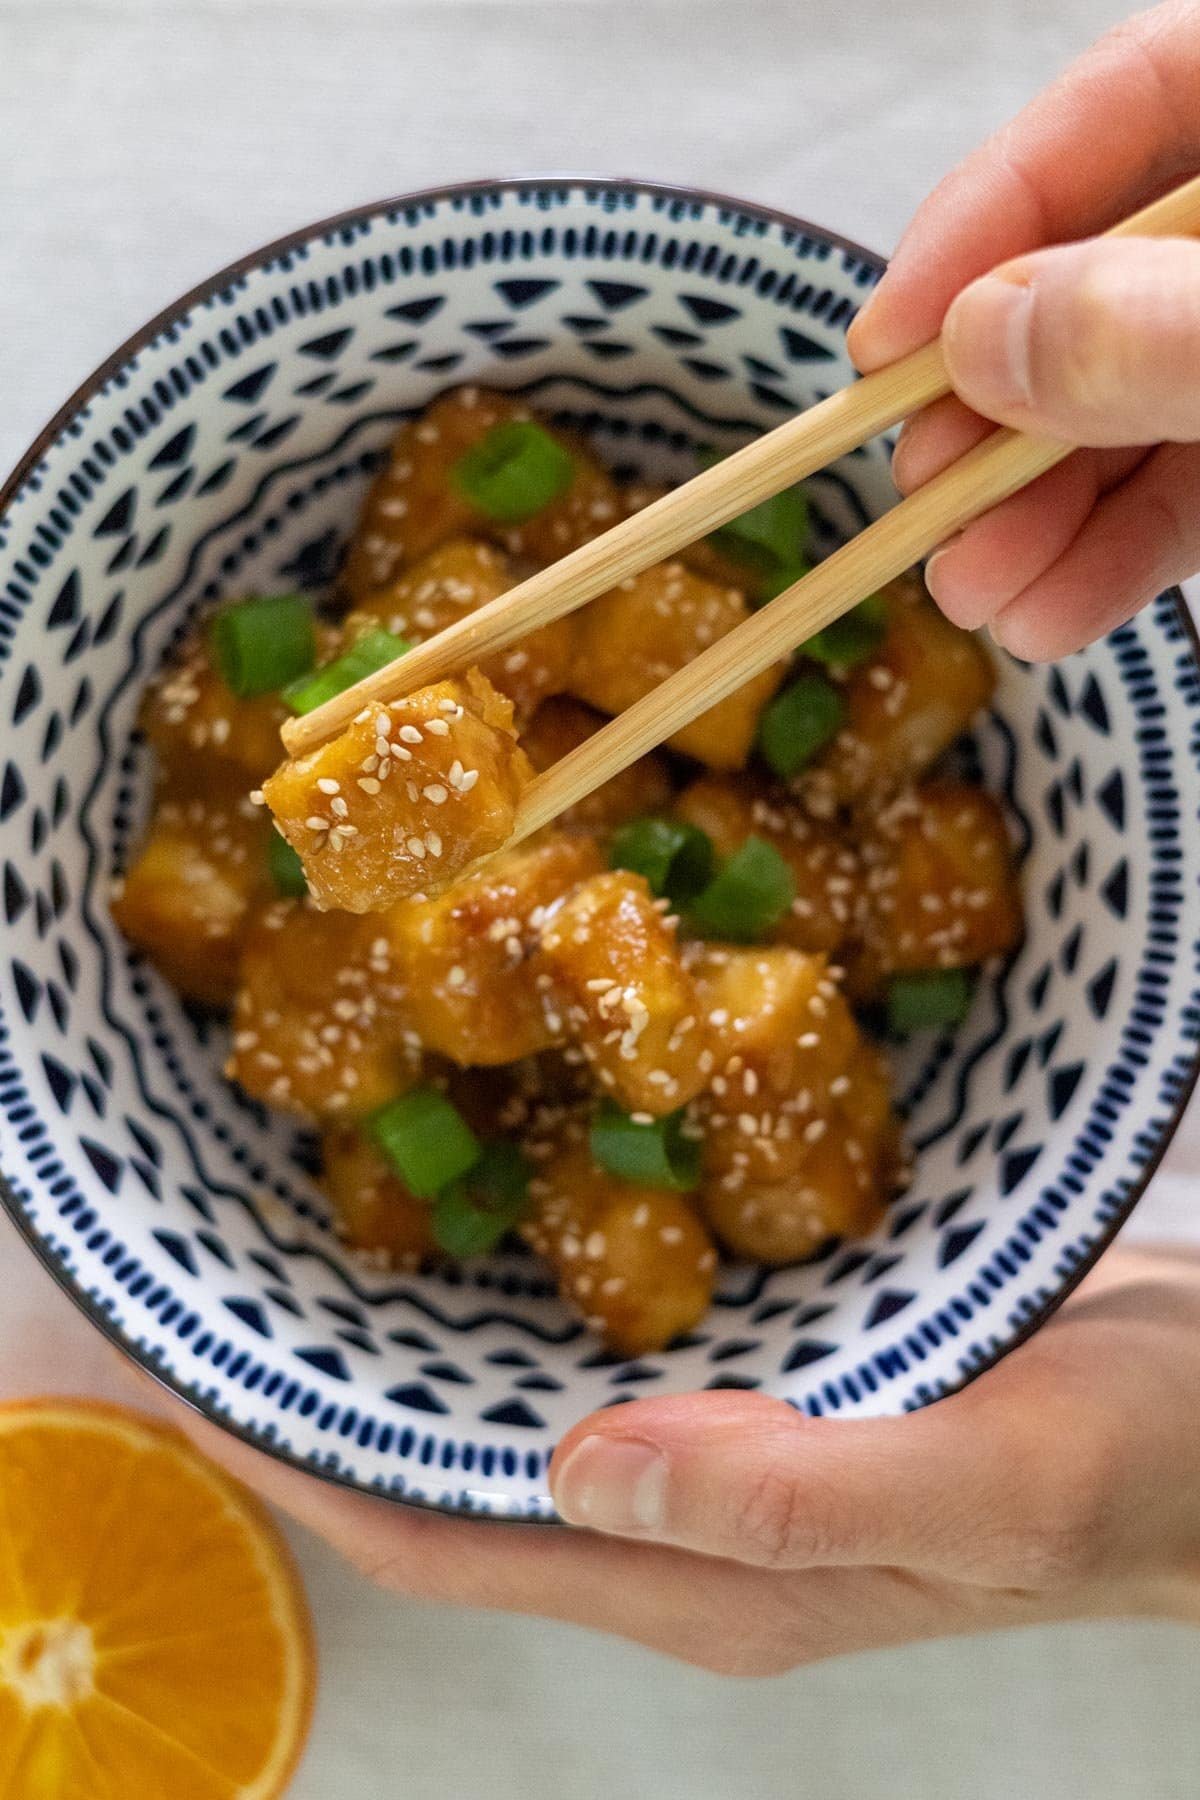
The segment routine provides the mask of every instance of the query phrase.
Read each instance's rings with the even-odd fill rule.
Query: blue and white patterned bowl
[[[627,183],[528,182],[483,185],[403,200],[302,232],[220,275],[146,327],[72,398],[0,494],[0,1157],[6,1205],[31,1246],[103,1332],[180,1394],[258,1446],[336,1480],[444,1509],[549,1517],[548,1458],[560,1433],[590,1408],[645,1393],[709,1386],[765,1388],[811,1413],[866,1414],[913,1408],[959,1386],[1030,1332],[1087,1268],[1129,1212],[1167,1143],[1197,1071],[1200,838],[1194,827],[1200,687],[1196,642],[1176,593],[1087,653],[1051,670],[1004,663],[996,704],[967,751],[1008,804],[1023,860],[1029,936],[1019,955],[985,984],[958,1036],[900,1060],[919,1160],[915,1184],[875,1236],[796,1269],[726,1269],[712,1313],[683,1347],[628,1363],[599,1352],[531,1260],[511,1254],[450,1275],[393,1278],[357,1267],[324,1230],[304,1137],[222,1084],[220,1039],[129,953],[107,916],[106,889],[137,831],[150,772],[134,731],[139,690],[199,609],[226,592],[326,580],[371,468],[400,419],[464,378],[517,388],[588,432],[613,466],[681,478],[699,441],[734,445],[851,378],[842,336],[881,263],[816,228],[730,201]],[[830,544],[890,504],[886,445],[874,444],[812,482],[820,530]]]

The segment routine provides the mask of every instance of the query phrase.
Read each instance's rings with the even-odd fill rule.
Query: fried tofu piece
[[[843,1076],[860,1041],[854,1018],[827,970],[826,959],[782,946],[742,949],[703,944],[690,953],[688,961],[715,1056],[709,1088],[695,1108],[704,1131],[703,1165],[708,1178],[727,1178],[731,1187],[787,1179],[803,1166],[813,1144],[822,1138],[835,1086]]]
[[[365,630],[383,628],[417,645],[483,607],[515,585],[515,578],[503,553],[486,543],[455,537],[427,555],[392,584],[365,597],[343,623],[347,646]],[[527,720],[545,697],[561,692],[569,679],[574,643],[574,620],[570,615],[549,624],[479,663],[489,682],[512,700],[517,720]]]
[[[673,790],[668,762],[653,752],[634,762],[559,816],[556,823],[564,829],[605,835],[630,819],[663,812],[671,802]],[[538,774],[546,770],[592,736],[607,720],[593,709],[565,694],[544,701],[521,734],[521,744]]]
[[[609,714],[621,713],[749,616],[749,608],[741,590],[719,586],[694,574],[679,561],[669,561],[628,579],[579,611],[571,692]],[[717,769],[742,768],[754,744],[759,715],[783,678],[784,665],[779,665],[756,677],[670,738],[669,745]]]
[[[515,397],[471,386],[448,392],[419,419],[404,426],[391,447],[388,464],[369,491],[342,573],[342,587],[355,604],[452,537],[481,536],[538,567],[549,564],[614,523],[620,514],[617,493],[609,477],[581,446],[558,432],[551,432],[573,456],[574,476],[570,487],[529,519],[517,525],[503,525],[479,512],[457,485],[453,472],[461,456],[498,424],[534,418],[532,411]]]
[[[233,694],[211,661],[205,636],[198,633],[190,637],[178,656],[146,690],[140,714],[140,725],[158,757],[160,768],[175,786],[186,785],[194,792],[202,792],[214,781],[225,784],[238,777],[244,792],[259,785],[281,759],[280,727],[290,715],[276,694],[240,699]]]
[[[612,1176],[594,1164],[582,1126],[539,1168],[529,1188],[534,1214],[522,1228],[522,1235],[554,1268],[564,1296],[575,1304],[609,1347],[627,1357],[657,1351],[697,1324],[710,1303],[717,1258],[710,1237],[688,1201],[677,1192],[634,1185]]]
[[[282,1110],[313,1118],[364,1116],[414,1085],[421,1073],[420,1043],[408,1022],[403,982],[396,969],[390,942],[378,920],[318,910],[308,901],[280,900],[259,911],[249,928],[241,961],[231,1056],[224,1072],[249,1094]]]
[[[342,1240],[383,1267],[411,1272],[439,1252],[433,1235],[431,1206],[412,1195],[368,1136],[353,1127],[332,1126],[322,1133],[323,1187],[333,1207],[335,1229]]]
[[[562,1034],[549,1028],[544,994],[538,984],[538,926],[548,906],[602,866],[598,850],[589,839],[555,832],[499,855],[431,901],[403,901],[387,915],[386,926],[407,989],[410,1018],[425,1047],[465,1066],[507,1064],[547,1048]]]
[[[541,931],[541,963],[548,976],[548,1023],[580,1047],[601,1087],[627,1109],[665,1116],[688,1101],[705,1084],[707,1043],[695,984],[683,964],[674,931],[641,876],[614,869],[586,880],[550,911]]]
[[[835,826],[810,819],[792,797],[754,781],[734,777],[704,776],[681,793],[674,808],[678,817],[704,831],[712,840],[719,860],[728,859],[752,834],[772,845],[786,862],[795,879],[796,895],[788,914],[772,929],[771,938],[807,952],[835,952],[856,933],[862,901],[860,863],[848,837]]]
[[[796,787],[811,812],[826,818],[843,806],[870,810],[926,772],[988,702],[996,685],[994,667],[979,640],[950,623],[929,598],[919,575],[914,570],[884,588],[888,630],[877,653],[848,673],[843,689],[847,713],[843,727],[816,760],[796,777]]]
[[[775,1266],[805,1259],[831,1237],[862,1236],[875,1228],[896,1178],[899,1135],[891,1108],[890,1083],[886,1063],[875,1047],[860,1043],[839,1078],[820,1136],[807,1146],[802,1162],[787,1177],[743,1179],[709,1178],[701,1193],[702,1210],[715,1235],[732,1254]]]
[[[387,705],[371,705],[332,741],[284,765],[263,784],[263,793],[285,837],[300,856],[313,897],[319,905],[355,913],[378,912],[413,894],[437,892],[452,883],[472,862],[500,848],[511,832],[520,795],[533,773],[518,745],[510,702],[472,668],[463,679],[440,682]]]
[[[863,945],[850,964],[853,991],[861,998],[873,996],[887,976],[901,972],[973,966],[1014,949],[1023,933],[1022,905],[1015,866],[1002,811],[993,797],[963,782],[928,782],[899,797],[873,821],[862,843],[866,899]]]
[[[267,860],[270,826],[264,815],[244,799],[219,791],[211,797],[168,795],[159,801],[144,842],[131,868],[116,888],[112,902],[113,917],[123,933],[184,996],[201,1004],[220,1008],[231,1004],[235,992],[239,959],[251,908],[274,891]]]

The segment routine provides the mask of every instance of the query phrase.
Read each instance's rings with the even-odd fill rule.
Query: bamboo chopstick
[[[969,520],[1035,479],[1071,453],[1071,445],[999,430],[940,475],[853,538],[804,577],[608,723],[537,778],[525,790],[506,849],[515,845],[707,710],[851,607],[903,572]]]
[[[311,749],[345,727],[365,704],[382,702],[413,691],[477,661],[602,594],[824,466],[949,390],[939,343],[934,342],[876,374],[839,391],[756,440],[413,649],[306,715],[287,721],[280,730],[287,750],[295,756]]]
[[[342,729],[366,705],[410,693],[519,639],[680,550],[950,391],[940,344],[937,340],[884,369],[851,384],[732,455],[306,715],[286,722],[280,732],[289,754],[302,755]],[[650,748],[861,598],[852,580],[810,586],[854,547],[848,546],[624,715],[638,715],[653,705],[659,718],[664,694],[677,709],[686,688],[692,710],[642,746]],[[1196,177],[1112,228],[1108,235],[1186,235],[1200,231],[1200,177]],[[744,667],[734,681],[722,682],[716,671],[743,633],[772,646],[755,668]],[[1039,467],[974,505],[977,513],[1033,478]],[[872,542],[913,503],[905,502],[859,537]],[[893,574],[928,552],[941,539],[923,534],[923,542]],[[787,642],[762,622],[787,618],[795,635]],[[689,679],[700,669],[709,685],[701,705]],[[616,729],[611,725],[566,759],[567,765]],[[529,789],[526,804],[552,775],[550,771]],[[966,512],[942,532],[942,537],[974,514]],[[1012,450],[1011,473],[1024,465]],[[803,604],[794,600],[801,586],[807,591]]]

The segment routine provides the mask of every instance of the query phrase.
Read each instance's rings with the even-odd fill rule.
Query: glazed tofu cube
[[[403,984],[395,966],[391,945],[379,921],[317,910],[309,901],[280,900],[259,911],[250,926],[243,951],[234,1021],[233,1049],[225,1073],[251,1095],[281,1110],[315,1118],[364,1116],[415,1084],[421,1069],[420,1043],[408,1022]]]
[[[889,1074],[881,1053],[865,1043],[858,1046],[836,1084],[822,1122],[826,1129],[810,1144],[797,1168],[784,1179],[709,1177],[702,1191],[702,1210],[715,1235],[732,1254],[776,1266],[805,1259],[830,1238],[866,1234],[878,1224],[886,1198],[896,1183],[899,1135],[891,1108]]]
[[[912,571],[882,590],[887,608],[887,633],[877,654],[851,671],[845,682],[846,719],[842,729],[816,761],[796,778],[796,785],[810,811],[828,817],[840,807],[872,808],[924,773],[954,741],[992,696],[996,672],[979,640],[949,623],[928,597],[919,575]]]
[[[680,818],[704,831],[712,840],[719,860],[729,858],[752,834],[771,844],[785,860],[795,879],[796,895],[789,912],[773,930],[772,938],[806,952],[834,952],[856,933],[861,905],[861,869],[849,839],[833,825],[810,819],[791,796],[748,781],[730,777],[704,776],[679,795],[674,811]]]
[[[441,682],[386,705],[370,705],[334,740],[283,766],[263,784],[263,793],[287,840],[300,855],[312,895],[319,905],[355,913],[378,912],[406,897],[443,890],[474,861],[498,849],[511,833],[520,795],[533,773],[516,740],[511,703],[472,668],[464,679]]]
[[[400,1270],[414,1270],[438,1253],[432,1229],[432,1213],[429,1203],[417,1199],[407,1189],[371,1140],[354,1127],[327,1127],[322,1136],[323,1186],[333,1206],[335,1229],[342,1240],[380,1266]]]
[[[541,961],[550,979],[547,986],[548,1023],[580,1047],[601,1086],[628,1110],[663,1116],[681,1106],[702,1088],[706,1078],[706,1040],[696,988],[681,959],[674,931],[642,878],[624,871],[609,871],[585,881],[549,912],[541,934]]]
[[[184,783],[195,793],[216,782],[227,786],[236,778],[245,792],[260,784],[281,759],[280,727],[289,715],[278,696],[271,694],[249,699],[236,698],[212,663],[204,637],[198,634],[190,638],[177,659],[147,689],[140,715],[141,728],[158,756],[161,769],[176,787]]]
[[[607,834],[628,820],[665,811],[671,803],[673,791],[667,760],[653,753],[637,760],[562,814],[555,821],[562,829]],[[565,694],[544,701],[521,734],[521,743],[537,773],[545,771],[593,735],[606,721],[603,715]]]
[[[698,945],[688,959],[715,1058],[708,1090],[695,1109],[704,1131],[703,1165],[707,1176],[727,1178],[731,1187],[786,1179],[802,1167],[813,1145],[823,1137],[834,1086],[845,1072],[860,1040],[854,1019],[827,970],[825,959],[782,946],[743,949]]]
[[[575,467],[570,487],[530,518],[514,526],[500,523],[476,509],[456,481],[454,471],[462,456],[499,424],[534,418],[529,408],[512,396],[467,386],[444,395],[419,419],[403,427],[392,445],[389,462],[369,492],[343,571],[342,586],[355,604],[373,591],[394,581],[401,571],[448,539],[465,536],[484,537],[537,566],[548,564],[607,528],[619,515],[616,492],[608,476],[580,446],[558,433],[552,433],[569,451]]]
[[[850,965],[855,994],[872,995],[888,975],[904,971],[967,967],[1012,950],[1021,940],[1023,925],[1020,892],[1003,815],[994,798],[963,782],[929,782],[901,796],[876,818],[863,841],[866,899],[863,947]]]
[[[570,689],[580,698],[610,714],[620,713],[749,617],[749,608],[741,590],[717,585],[691,572],[683,563],[672,560],[629,579],[580,610],[576,632],[576,655]],[[782,680],[783,665],[768,670],[713,707],[669,740],[671,746],[717,769],[737,769],[744,765],[754,744],[759,714]]]
[[[233,1000],[241,949],[251,908],[273,891],[266,857],[271,828],[262,813],[243,800],[220,797],[166,798],[159,801],[145,843],[114,895],[111,911],[119,928],[184,996],[201,1004],[224,1008]]]
[[[628,1357],[659,1350],[698,1323],[711,1300],[716,1258],[711,1239],[692,1207],[679,1193],[630,1184],[608,1174],[593,1162],[585,1137],[580,1132],[540,1167],[529,1188],[535,1214],[522,1229],[529,1243],[553,1265],[564,1296],[581,1310],[589,1327],[599,1333],[610,1348]]]
[[[415,644],[423,642],[502,595],[516,583],[505,555],[489,544],[457,537],[437,548],[389,586],[364,598],[345,621],[344,631],[347,644],[370,628],[383,628]],[[546,696],[559,693],[568,681],[573,652],[573,618],[563,617],[481,662],[480,669],[498,690],[511,698],[518,721],[528,719]]]
[[[548,906],[602,866],[599,853],[589,840],[556,833],[501,854],[430,901],[403,901],[387,915],[386,927],[407,988],[410,1018],[425,1047],[464,1066],[505,1064],[537,1053],[555,1041],[537,975],[538,925]]]

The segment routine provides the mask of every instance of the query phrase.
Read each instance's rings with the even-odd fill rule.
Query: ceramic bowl
[[[801,1268],[724,1268],[712,1312],[683,1344],[631,1362],[606,1355],[570,1314],[535,1260],[507,1253],[452,1274],[393,1277],[358,1266],[325,1230],[307,1136],[222,1083],[223,1030],[193,1016],[114,931],[105,894],[138,832],[151,772],[134,726],[140,690],[199,609],[232,592],[327,582],[371,471],[398,423],[449,385],[470,379],[516,389],[588,435],[614,468],[684,478],[699,444],[737,445],[851,378],[843,333],[882,269],[879,259],[816,227],[729,200],[624,182],[513,181],[415,196],[302,231],[220,274],[151,323],[84,384],[33,448],[0,496],[0,1158],[6,1207],[38,1256],[109,1339],[210,1417],[271,1453],[337,1481],[441,1509],[552,1517],[545,1471],[556,1438],[589,1409],[647,1393],[726,1386],[767,1390],[811,1414],[857,1415],[914,1409],[965,1383],[1028,1334],[1090,1265],[1130,1211],[1168,1142],[1197,1069],[1200,836],[1193,828],[1200,690],[1195,638],[1175,592],[1105,642],[1055,668],[1003,663],[996,703],[962,752],[1006,804],[1022,862],[1029,935],[1018,956],[983,980],[968,1021],[954,1036],[909,1047],[897,1067],[918,1158],[915,1182],[870,1240],[837,1245]],[[859,450],[810,483],[820,539],[830,547],[893,501],[883,442]]]

